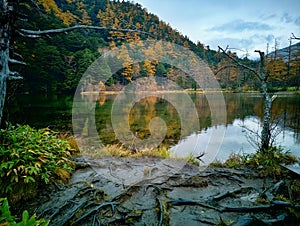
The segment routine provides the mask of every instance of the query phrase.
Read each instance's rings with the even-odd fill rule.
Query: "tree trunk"
[[[7,74],[8,76],[8,57],[7,57],[9,50],[8,52],[8,47],[5,51],[1,50],[1,63],[2,69],[0,73],[0,122],[1,122],[3,114],[4,105],[6,96]]]
[[[6,93],[7,78],[10,72],[9,69],[8,65],[9,59],[9,37],[10,25],[8,17],[8,5],[6,0],[2,0],[4,1],[0,1],[1,5],[0,6],[2,17],[1,15],[0,33],[1,37],[0,42],[0,65],[1,69],[0,74],[0,124],[2,119],[3,114],[3,110],[5,101]]]
[[[271,135],[271,126],[270,128],[271,120],[271,115],[272,99],[268,93],[267,90],[267,85],[268,75],[265,74],[265,53],[259,50],[255,50],[255,52],[259,53],[260,57],[260,66],[259,70],[252,68],[240,63],[239,61],[228,54],[227,54],[225,50],[218,46],[221,51],[234,62],[239,66],[250,71],[254,73],[257,78],[259,79],[261,86],[261,92],[263,93],[264,101],[264,116],[262,129],[260,137],[260,142],[259,151],[268,151],[269,147],[270,147]]]
[[[272,100],[270,96],[267,92],[267,86],[266,82],[262,82],[261,89],[262,87],[262,91],[264,98],[264,112],[263,125],[261,135],[261,142],[260,151],[264,151],[268,150],[270,144],[271,136],[270,126],[271,118],[271,114]]]

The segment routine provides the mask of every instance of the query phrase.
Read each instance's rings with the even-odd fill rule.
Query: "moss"
[[[170,214],[168,208],[168,204],[166,202],[162,202],[163,214],[163,220],[162,225],[165,226],[170,225]]]
[[[59,168],[55,169],[54,173],[56,174],[57,180],[57,181],[61,183],[65,183],[68,182],[69,178],[70,180],[71,175],[69,171],[70,170],[68,170],[64,168]]]
[[[199,166],[200,164],[198,160],[194,157],[191,155],[187,158],[187,162],[196,166]]]
[[[300,179],[296,179],[292,181],[290,185],[290,188],[291,194],[295,202],[299,202],[300,200]]]

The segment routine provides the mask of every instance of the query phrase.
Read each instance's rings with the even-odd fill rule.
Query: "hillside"
[[[300,50],[300,42],[297,43],[290,46],[279,49],[268,54],[272,58],[282,58],[286,63],[289,59],[289,56],[291,60],[296,60],[299,54],[298,53]]]
[[[203,43],[199,42],[195,44],[190,39],[179,32],[153,14],[149,12],[139,4],[135,4],[131,2],[99,0],[51,0],[47,1],[38,1],[39,7],[31,3],[20,4],[20,11],[22,15],[27,15],[26,20],[17,22],[17,26],[35,30],[51,29],[65,27],[79,24],[100,26],[121,29],[139,29],[142,33],[103,30],[99,31],[89,30],[76,30],[63,34],[58,34],[36,39],[31,39],[17,36],[14,43],[14,50],[17,54],[21,54],[27,65],[13,69],[24,75],[24,80],[17,84],[17,89],[9,89],[17,92],[40,93],[74,93],[80,79],[87,68],[106,50],[126,43],[141,40],[162,40],[172,42],[190,49],[201,58],[206,61],[214,72],[222,88],[240,91],[258,90],[260,86],[254,75],[250,72],[237,67],[227,67],[233,63],[225,56],[213,50],[207,49]],[[139,77],[154,76],[166,77],[173,80],[182,88],[196,88],[195,83],[190,77],[179,70],[168,65],[157,62],[143,62],[126,67],[117,73],[105,84],[108,90],[116,90]],[[266,71],[270,76],[270,88],[277,87],[300,86],[299,55],[299,43],[291,47],[293,49],[289,63],[286,58],[287,47],[277,52],[278,58],[274,59],[271,53],[266,64]],[[258,62],[244,58],[239,61],[254,68],[258,67]],[[88,87],[96,87],[100,82],[91,80],[86,82]],[[148,48],[148,54],[155,54],[152,48]],[[235,53],[230,54],[238,59]]]
[[[29,29],[40,30],[64,27],[76,24],[80,24],[93,25],[126,29],[139,29],[146,33],[137,33],[110,31],[77,30],[64,34],[54,35],[33,40],[31,39],[17,38],[14,46],[15,52],[22,54],[22,58],[26,59],[27,66],[18,69],[25,79],[20,84],[18,91],[22,92],[37,93],[52,93],[74,92],[77,86],[79,80],[86,69],[96,58],[100,56],[104,49],[120,45],[131,41],[151,39],[169,41],[186,47],[192,50],[201,58],[206,60],[210,65],[214,65],[218,60],[215,56],[216,52],[212,50],[206,50],[203,44],[199,42],[196,44],[161,20],[157,16],[147,12],[141,5],[128,2],[111,1],[101,0],[57,0],[56,3],[60,10],[56,12],[56,8],[48,9],[36,9],[34,5],[19,8],[23,14],[28,15],[28,22],[21,25]],[[138,76],[158,75],[163,77],[172,71],[170,66],[151,62],[151,65],[146,65],[142,63],[138,65],[139,70],[129,72],[126,68],[117,74],[105,84],[109,87],[116,85],[125,85],[132,79],[133,75]],[[169,75],[172,79],[180,81],[183,88],[191,88],[193,81],[177,71],[176,74]],[[125,73],[132,73],[128,75]]]

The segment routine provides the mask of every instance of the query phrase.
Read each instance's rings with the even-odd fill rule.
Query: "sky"
[[[195,43],[199,41],[212,49],[218,50],[218,45],[224,48],[228,45],[235,52],[241,57],[245,57],[247,53],[250,58],[254,58],[258,57],[254,50],[267,51],[267,43],[269,43],[269,52],[273,51],[275,47],[275,38],[277,41],[279,49],[288,46],[291,33],[294,33],[298,38],[300,35],[300,0],[134,0],[134,2],[140,4],[150,12],[156,15],[162,20],[170,25],[184,35],[188,36]],[[293,45],[298,41],[292,40]]]

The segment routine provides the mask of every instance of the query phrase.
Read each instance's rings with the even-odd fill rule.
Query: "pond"
[[[97,102],[93,120],[102,144],[122,143],[133,144],[136,139],[142,142],[142,147],[150,147],[154,143],[148,142],[155,140],[155,145],[162,144],[170,149],[173,155],[179,157],[196,156],[202,153],[209,153],[214,152],[213,158],[223,161],[232,153],[254,153],[263,113],[263,97],[258,93],[223,93],[227,115],[224,122],[216,120],[211,116],[220,110],[213,104],[209,103],[205,94],[197,93],[192,93],[188,95],[193,106],[186,105],[186,101],[181,94],[176,93],[157,95],[149,95],[135,100],[133,104],[128,104],[130,97],[122,96],[115,94],[103,94],[99,96],[87,95],[80,97],[83,103]],[[54,95],[50,96],[34,95],[22,95],[9,100],[4,112],[6,119],[15,123],[28,124],[35,127],[48,127],[55,130],[63,130],[67,131],[72,129],[72,117],[73,95]],[[279,145],[293,154],[300,157],[300,94],[278,93],[272,107],[273,125],[277,127],[274,132],[279,134],[274,138],[274,145]],[[87,133],[86,128],[91,121],[87,122],[88,117],[82,113],[79,125]]]

